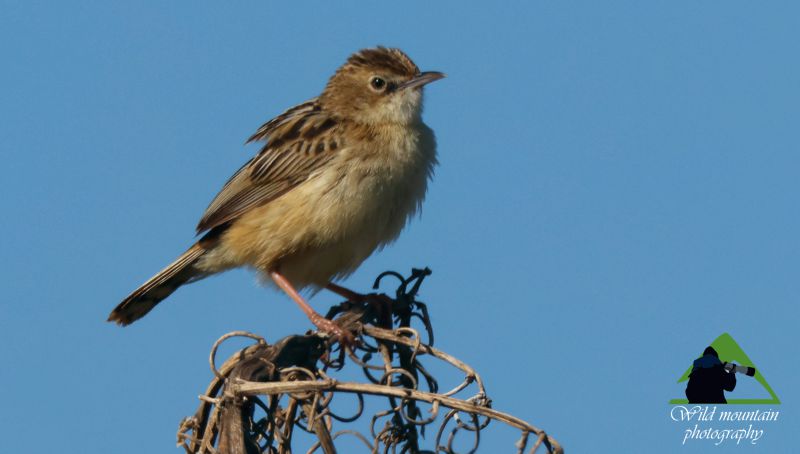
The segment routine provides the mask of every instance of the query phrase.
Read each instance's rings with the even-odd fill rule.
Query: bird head
[[[422,106],[422,86],[446,76],[439,72],[421,72],[411,59],[400,49],[379,47],[371,49],[364,49],[350,56],[345,64],[339,68],[329,81],[320,99],[322,107],[341,117],[367,125],[392,124],[408,125],[420,121]]]

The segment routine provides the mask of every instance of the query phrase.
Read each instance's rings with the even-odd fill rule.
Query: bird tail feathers
[[[209,275],[194,266],[201,257],[206,253],[206,249],[198,242],[190,248],[160,272],[148,280],[121,302],[109,315],[108,321],[117,323],[122,326],[127,326],[145,315],[161,301],[166,298],[182,285],[192,281],[198,280]]]

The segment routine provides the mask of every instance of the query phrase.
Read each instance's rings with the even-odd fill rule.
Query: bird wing
[[[246,142],[266,140],[265,145],[258,154],[238,170],[227,182],[206,210],[197,227],[197,232],[201,233],[237,218],[250,209],[266,204],[307,180],[314,172],[327,164],[342,145],[342,139],[338,131],[338,121],[321,110],[316,98],[292,108],[261,126]]]

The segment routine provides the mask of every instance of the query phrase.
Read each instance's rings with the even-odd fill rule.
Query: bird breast
[[[250,265],[265,273],[278,268],[296,287],[323,286],[333,278],[346,276],[374,251],[395,240],[407,222],[418,210],[425,195],[428,180],[436,163],[435,142],[432,131],[421,123],[412,128],[396,126],[380,130],[368,140],[351,141],[344,144],[336,158],[319,170],[304,183],[268,204],[250,211],[233,223],[223,238],[224,253],[220,254],[220,263],[227,262],[226,267]]]

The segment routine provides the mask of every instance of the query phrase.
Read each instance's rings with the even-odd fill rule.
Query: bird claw
[[[353,348],[356,344],[356,340],[353,334],[349,331],[344,329],[335,322],[331,320],[318,315],[311,318],[312,323],[318,328],[319,332],[327,334],[335,338],[343,346]]]

